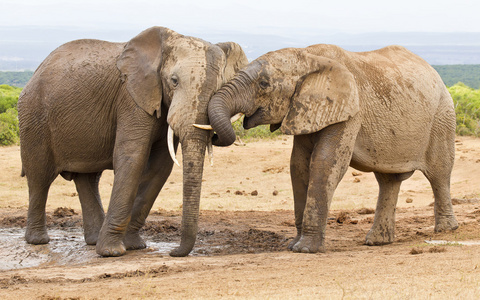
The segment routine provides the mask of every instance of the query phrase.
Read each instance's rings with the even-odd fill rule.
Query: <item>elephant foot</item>
[[[146,243],[145,242],[141,237],[138,231],[137,232],[129,233],[127,231],[127,233],[124,239],[124,244],[127,250],[134,250],[143,249],[147,247]]]
[[[393,243],[394,239],[394,229],[392,228],[374,226],[367,234],[366,237],[365,244],[371,246],[383,245]]]
[[[98,231],[94,233],[89,233],[85,232],[84,234],[84,238],[87,245],[96,245],[96,244],[98,240],[98,235],[99,235]]]
[[[302,235],[304,236],[301,236],[297,243],[294,244],[292,248],[293,252],[304,253],[315,253],[319,252],[324,253],[325,251],[325,247],[323,243],[323,240],[318,236],[308,236]]]
[[[456,230],[458,227],[458,223],[454,215],[449,215],[451,216],[439,216],[435,218],[435,226],[434,231],[436,232],[440,232]]]
[[[97,254],[98,254],[105,257],[109,257],[113,256],[115,257],[124,255],[126,252],[126,248],[124,243],[122,239],[120,238],[119,240],[119,235],[111,236],[109,238],[108,234],[107,236],[103,238],[99,238],[96,245],[96,250]]]
[[[41,244],[45,244],[49,243],[50,239],[46,230],[45,229],[41,230],[33,230],[28,228],[26,229],[25,238],[26,242],[30,244],[36,244],[34,245]]]
[[[297,236],[292,240],[294,241],[290,242],[287,248],[289,250],[293,250],[294,245],[300,240],[301,236],[301,234],[297,234]]]

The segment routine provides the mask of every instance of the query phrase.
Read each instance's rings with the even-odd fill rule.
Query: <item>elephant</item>
[[[193,248],[198,230],[199,206],[205,150],[211,139],[211,133],[191,126],[195,123],[208,121],[207,104],[214,92],[248,62],[242,48],[234,42],[213,44],[197,38],[182,35],[165,27],[153,27],[143,31],[126,43],[118,43],[88,39],[69,42],[56,49],[42,62],[20,95],[18,103],[22,173],[27,178],[29,202],[25,240],[32,244],[44,244],[49,242],[46,226],[45,206],[50,185],[59,174],[66,179],[74,181],[81,204],[86,244],[96,244],[96,252],[102,256],[121,256],[128,250],[146,248],[145,243],[139,233],[156,198],[172,170],[175,159],[174,152],[181,143],[183,162],[183,210],[180,246],[171,251],[171,256],[187,256]],[[114,181],[107,213],[104,213],[98,190],[99,179],[105,169],[114,169]]]
[[[238,112],[244,113],[243,127],[247,129],[260,125],[270,124],[271,132],[279,129],[285,134],[294,135],[290,165],[291,179],[294,197],[294,210],[297,235],[287,248],[296,252],[310,253],[325,252],[325,235],[328,213],[334,192],[349,166],[361,171],[374,173],[379,185],[379,191],[374,222],[366,237],[365,244],[370,245],[381,245],[393,242],[395,231],[395,211],[401,182],[409,178],[415,170],[420,170],[430,182],[434,195],[435,231],[455,230],[458,226],[453,210],[450,195],[450,178],[454,160],[456,119],[452,99],[438,73],[424,60],[403,47],[394,45],[368,52],[351,52],[334,45],[317,44],[304,48],[286,48],[264,54],[250,63],[240,71],[211,98],[208,107],[209,121],[216,134],[213,138],[214,145],[227,146],[235,141],[235,134],[227,118]]]

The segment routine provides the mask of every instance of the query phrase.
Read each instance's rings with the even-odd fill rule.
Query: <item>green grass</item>
[[[245,142],[249,142],[256,141],[262,139],[274,139],[278,137],[282,134],[280,130],[276,130],[276,131],[272,133],[269,125],[261,125],[251,129],[247,130],[243,128],[243,117],[232,124],[236,134],[241,140]]]

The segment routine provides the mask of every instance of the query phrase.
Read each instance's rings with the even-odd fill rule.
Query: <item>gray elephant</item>
[[[377,245],[390,243],[394,240],[395,218],[395,209],[401,182],[411,176],[416,169],[422,171],[431,184],[435,199],[435,231],[455,230],[458,226],[452,207],[450,195],[450,177],[454,160],[455,116],[453,102],[445,86],[436,71],[419,57],[400,46],[391,46],[371,52],[353,53],[332,45],[315,45],[302,49],[289,48],[268,53],[258,58],[243,69],[227,84],[217,91],[209,103],[208,112],[211,125],[217,134],[214,138],[214,144],[222,146],[229,145],[236,139],[228,118],[238,112],[245,112],[244,127],[248,129],[263,124],[271,124],[271,130],[281,129],[283,133],[295,136],[291,159],[291,177],[293,188],[297,236],[288,248],[296,252],[325,252],[324,241],[328,210],[336,187],[344,175],[349,165],[361,171],[374,172],[380,188],[374,223],[366,238],[366,245]]]
[[[185,256],[193,249],[197,233],[200,196],[205,149],[211,138],[210,133],[192,126],[196,122],[207,122],[207,104],[214,92],[248,62],[240,46],[233,42],[214,44],[195,38],[181,35],[164,27],[153,27],[142,32],[127,43],[117,43],[95,40],[78,40],[64,44],[50,54],[39,67],[21,94],[18,103],[22,166],[28,182],[29,200],[26,241],[33,244],[42,244],[50,242],[45,225],[45,208],[49,187],[58,174],[69,180],[74,180],[81,202],[86,243],[96,245],[96,252],[103,256],[122,256],[127,249],[138,249],[146,247],[139,233],[158,194],[172,170],[173,161],[169,154],[181,143],[183,158],[183,211],[181,245],[170,253],[174,256]],[[111,198],[106,216],[104,214],[98,191],[99,178],[104,169],[113,169],[115,175]]]

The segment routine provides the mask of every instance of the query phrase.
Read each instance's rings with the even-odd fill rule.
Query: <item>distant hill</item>
[[[33,74],[33,71],[27,71],[17,72],[11,71],[7,71],[5,72],[0,72],[0,85],[4,84],[17,87],[24,87],[28,81],[29,81]]]
[[[442,79],[447,86],[452,86],[457,83],[461,82],[468,86],[476,89],[480,88],[480,63],[475,65],[433,65],[442,78]],[[10,71],[4,72],[0,71],[0,85],[5,84],[18,87],[24,87],[33,74],[33,71],[28,71],[18,72]]]
[[[442,79],[447,86],[452,86],[457,83],[461,82],[468,86],[476,89],[480,88],[480,65],[434,65],[433,67],[435,68],[442,78]]]

